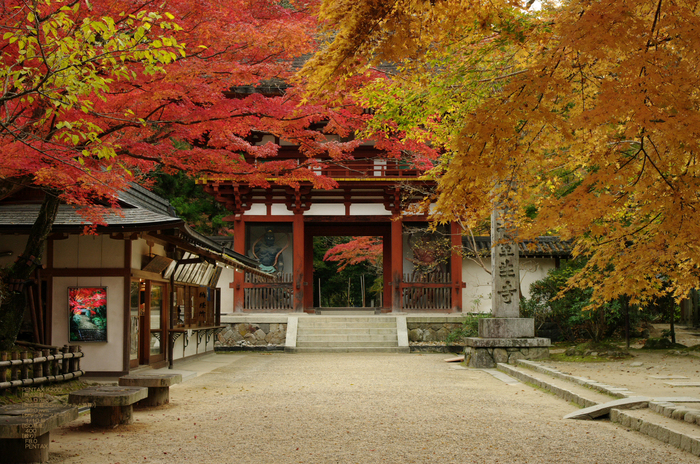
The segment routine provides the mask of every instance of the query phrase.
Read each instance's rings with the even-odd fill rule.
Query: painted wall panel
[[[312,204],[309,210],[303,214],[306,216],[345,216],[345,206],[342,204]]]
[[[288,216],[293,216],[294,214],[293,212],[287,209],[286,205],[278,204],[273,204],[271,207],[271,215]],[[265,212],[261,214],[266,214],[266,212]]]
[[[383,203],[379,202],[375,204],[351,204],[350,209],[350,216],[360,216],[364,215],[375,216],[391,216],[391,212],[387,211]]]
[[[85,354],[81,361],[81,368],[85,371],[120,372],[123,368],[124,338],[124,318],[123,279],[118,277],[56,277],[54,281],[52,297],[53,305],[53,324],[51,345],[62,346],[69,343],[68,328],[69,319],[68,298],[68,287],[77,286],[107,286],[107,342],[80,342],[82,350]]]
[[[24,250],[26,245],[27,237],[26,235],[2,235],[0,238],[0,253],[5,252],[12,252],[11,256],[0,256],[0,267],[5,267],[11,265]],[[42,262],[46,263],[45,254],[42,258]]]

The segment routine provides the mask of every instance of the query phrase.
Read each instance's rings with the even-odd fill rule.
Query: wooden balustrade
[[[14,351],[9,354],[5,352],[0,352],[0,389],[12,388],[73,379],[81,376],[85,373],[80,368],[80,359],[83,355],[80,345],[66,346],[62,348],[54,347],[46,348],[32,352],[26,351]]]

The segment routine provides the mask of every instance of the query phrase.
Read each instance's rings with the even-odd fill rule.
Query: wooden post
[[[33,377],[36,378],[44,377],[45,375],[43,371],[43,365],[42,363],[34,362],[33,365]],[[34,352],[34,358],[40,358],[42,355],[42,351],[38,350]]]
[[[304,295],[305,291],[304,254],[304,242],[305,244],[304,230],[303,213],[294,213],[292,238],[293,242],[293,311],[300,312],[304,310],[304,304],[305,300]]]
[[[234,291],[233,304],[233,308],[234,312],[242,312],[245,304],[245,291],[244,287],[245,275],[244,271],[239,271],[234,269],[234,275],[232,285]],[[243,255],[246,255],[245,244],[245,222],[240,219],[234,220],[234,251]]]
[[[19,378],[19,373],[18,369],[16,365],[11,366],[11,379],[12,381],[20,379]],[[11,352],[11,359],[14,360],[18,360],[19,358],[19,352],[15,351]]]
[[[52,375],[56,376],[60,374],[60,370],[59,361],[56,359],[51,362],[52,366],[52,370],[51,375]],[[55,348],[51,348],[50,353],[55,356],[60,352],[56,346]]]
[[[23,380],[28,379],[28,375],[29,371],[28,364],[24,363],[23,363],[20,368],[20,378]],[[20,354],[20,359],[25,360],[29,359],[29,352],[23,350]]]
[[[43,364],[43,370],[44,376],[50,376],[51,374],[51,362],[47,360]],[[46,357],[50,356],[51,351],[48,349],[44,349],[42,350],[42,354],[45,358]]]
[[[7,380],[7,370],[5,367],[1,367],[3,368],[0,368],[0,382],[6,382]],[[0,361],[7,361],[8,359],[8,353],[6,352],[0,352]]]
[[[69,371],[69,361],[65,356],[69,352],[69,348],[68,345],[64,345],[60,350],[64,356],[64,358],[62,359],[61,370],[61,374],[67,374]]]
[[[78,370],[77,366],[78,358],[71,357],[69,361],[69,372],[74,372]],[[71,345],[70,347],[69,345],[69,352],[71,353],[75,353],[77,352],[79,347],[75,345]]]
[[[398,312],[402,310],[402,291],[401,287],[403,276],[403,230],[401,218],[392,218],[391,225],[391,273],[392,297],[391,306],[392,312]]]

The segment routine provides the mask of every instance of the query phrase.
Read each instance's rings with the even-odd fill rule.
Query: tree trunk
[[[30,232],[24,251],[10,268],[4,278],[5,284],[10,290],[0,304],[0,351],[11,349],[15,342],[23,321],[26,304],[26,283],[32,278],[33,274],[43,255],[47,238],[51,231],[54,223],[60,202],[56,193],[46,192],[44,201],[40,209],[39,214]]]

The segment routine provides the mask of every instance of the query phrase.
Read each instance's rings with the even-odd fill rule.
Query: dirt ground
[[[509,385],[484,370],[468,369],[445,362],[445,354],[315,353],[242,353],[212,355],[206,362],[217,363],[212,369],[171,388],[171,404],[162,407],[136,411],[134,424],[106,430],[91,428],[87,414],[51,433],[50,464],[165,462],[228,463],[450,463],[665,463],[684,464],[697,463],[699,458],[605,420],[593,421],[563,420],[576,407],[550,394],[521,383]],[[647,363],[642,374],[683,370],[697,362],[697,358],[677,358],[686,364],[672,364],[676,357],[637,357]],[[606,363],[595,366],[601,376],[609,371],[638,372],[622,364]]]
[[[641,349],[642,343],[638,342],[630,346],[633,357],[605,362],[578,363],[545,361],[547,365],[553,366],[564,372],[602,382],[610,385],[624,387],[642,396],[666,397],[679,396],[700,397],[700,387],[681,387],[668,385],[675,382],[700,382],[700,351],[666,350],[649,350]],[[681,326],[676,328],[676,342],[689,347],[700,344],[700,330]],[[654,324],[650,337],[660,337],[663,330],[669,329],[667,324]],[[669,377],[686,377],[684,378],[670,379]]]

